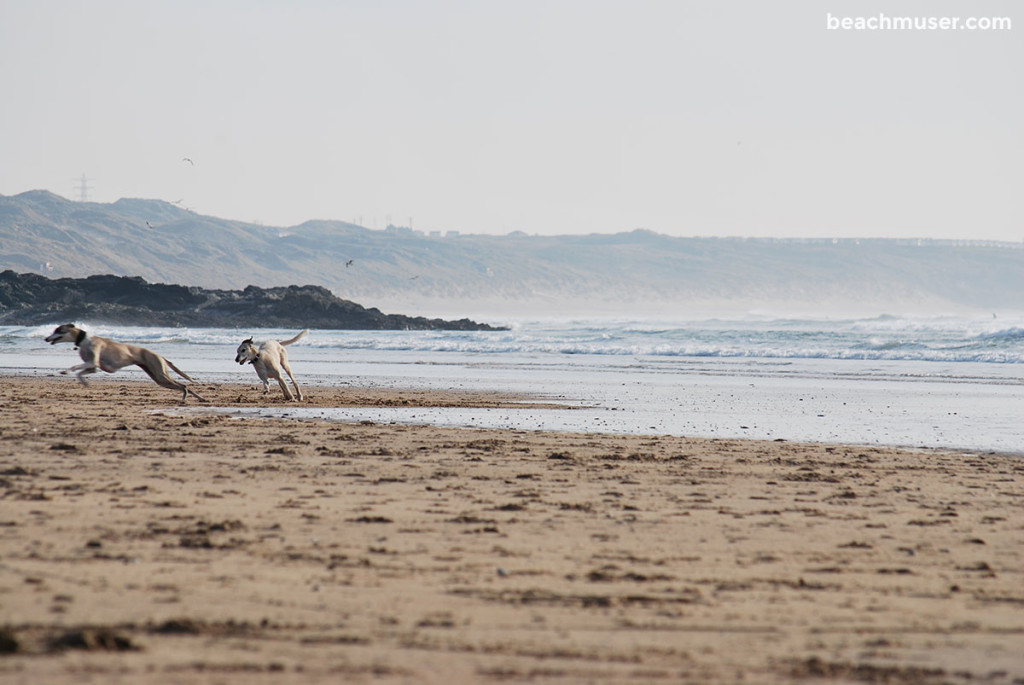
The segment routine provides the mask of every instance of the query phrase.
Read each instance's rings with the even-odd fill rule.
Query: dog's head
[[[73,324],[68,323],[58,326],[51,334],[43,340],[51,344],[64,343],[72,343],[77,345],[79,341],[79,336],[85,334]]]
[[[238,364],[242,365],[253,362],[257,358],[258,352],[251,336],[249,339],[245,340],[238,346],[235,359]]]

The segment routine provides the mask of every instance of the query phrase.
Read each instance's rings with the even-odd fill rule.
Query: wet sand
[[[0,680],[6,683],[661,683],[1024,683],[1024,460],[1014,456],[775,442],[555,433],[235,418],[219,414],[177,414],[179,394],[150,383],[104,377],[83,388],[70,377],[2,376],[0,382]],[[518,398],[486,394],[310,387],[306,406],[501,406]],[[215,406],[281,405],[280,393],[264,398],[253,385],[197,385]]]

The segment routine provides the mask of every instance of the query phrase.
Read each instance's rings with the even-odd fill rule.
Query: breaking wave
[[[1024,364],[1024,321],[1011,323],[954,317],[913,319],[887,316],[869,319],[831,321],[798,319],[676,322],[638,321],[513,321],[505,331],[469,332],[447,331],[352,331],[316,330],[295,345],[317,356],[350,353],[453,354],[475,356],[601,356],[649,358],[741,358],[964,362]],[[251,330],[112,326],[82,324],[90,333],[146,346],[224,346],[233,350],[241,340],[253,334],[258,339],[286,339],[298,331],[274,329]],[[25,351],[50,347],[41,342],[52,326],[0,326],[0,351]]]

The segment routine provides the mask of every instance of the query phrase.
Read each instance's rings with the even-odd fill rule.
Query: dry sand
[[[771,442],[544,433],[232,418],[224,415],[175,415],[177,392],[108,376],[83,389],[73,378],[0,377],[0,678],[3,683],[637,683],[791,683],[795,682],[1024,683],[1024,462],[1020,457]],[[308,387],[310,406],[371,404],[494,405],[512,397]],[[197,387],[218,406],[273,404],[250,385]]]

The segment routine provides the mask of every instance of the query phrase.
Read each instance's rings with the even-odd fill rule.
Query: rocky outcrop
[[[69,278],[51,279],[35,274],[21,274],[7,270],[0,272],[0,324],[31,325],[77,321],[125,325],[212,327],[293,327],[331,329],[429,330],[496,330],[491,326],[464,319],[454,321],[389,314],[336,297],[326,288],[311,285],[264,288],[249,286],[243,290],[209,290],[197,287],[150,283],[141,278],[98,275],[80,279]]]

